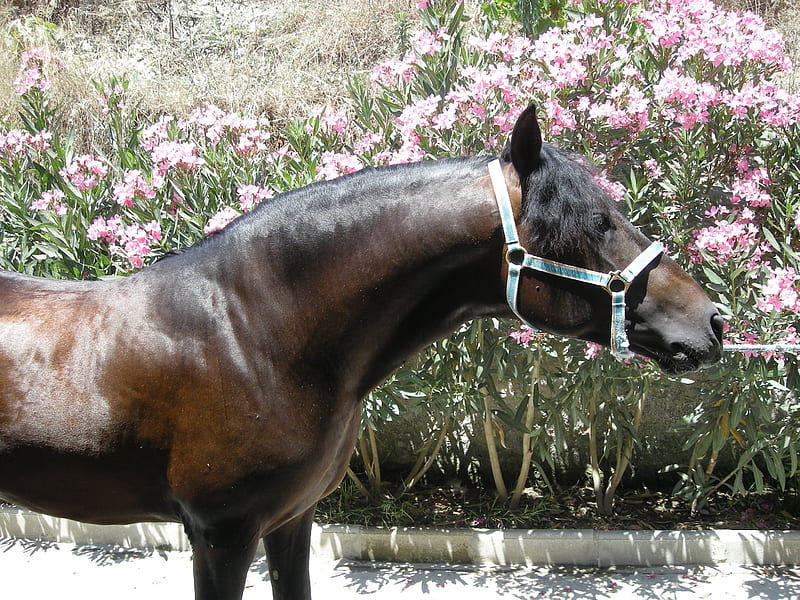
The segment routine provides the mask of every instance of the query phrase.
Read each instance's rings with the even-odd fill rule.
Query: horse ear
[[[530,174],[536,169],[539,163],[542,144],[541,132],[536,115],[536,107],[532,104],[522,113],[516,122],[512,132],[510,143],[507,149],[506,158],[510,159],[521,181],[525,181]]]

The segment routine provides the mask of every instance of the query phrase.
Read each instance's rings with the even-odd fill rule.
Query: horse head
[[[609,346],[621,359],[635,353],[652,359],[667,373],[676,374],[707,366],[721,358],[723,319],[700,286],[664,253],[661,245],[652,243],[627,220],[583,160],[543,142],[535,111],[531,106],[519,117],[503,157],[505,163],[501,177],[518,206],[507,200],[509,217],[504,219],[507,248],[507,297],[513,311],[531,326],[542,330]],[[495,191],[503,214],[498,185],[495,179]]]

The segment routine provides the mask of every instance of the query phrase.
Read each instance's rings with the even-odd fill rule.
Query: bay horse
[[[239,600],[259,539],[264,543],[275,600],[309,600],[308,568],[310,533],[316,503],[335,489],[343,477],[359,428],[359,403],[368,392],[413,353],[468,320],[484,316],[520,317],[542,330],[604,344],[612,344],[610,293],[624,296],[623,327],[632,351],[653,359],[670,374],[710,365],[720,357],[722,320],[701,287],[661,251],[649,256],[621,292],[525,266],[517,251],[524,245],[544,258],[587,270],[613,274],[636,262],[650,242],[624,218],[581,160],[542,141],[534,108],[518,117],[499,169],[514,227],[502,225],[486,158],[469,157],[371,169],[282,194],[194,246],[127,277],[101,281],[61,281],[0,273],[0,499],[44,513],[99,524],[163,521],[182,522],[192,546],[196,599]],[[511,311],[507,280],[513,269],[516,283]],[[519,240],[509,240],[505,230],[519,231]]]

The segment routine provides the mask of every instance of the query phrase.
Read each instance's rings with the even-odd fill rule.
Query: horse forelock
[[[609,212],[613,204],[608,195],[594,179],[594,167],[584,158],[547,144],[542,147],[539,167],[530,175],[526,183],[523,206],[522,223],[531,236],[531,250],[548,257],[561,259],[573,256],[600,238],[593,223],[597,211]]]

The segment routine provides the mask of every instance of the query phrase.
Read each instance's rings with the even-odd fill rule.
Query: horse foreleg
[[[193,549],[193,563],[195,594],[195,600],[241,600],[248,570],[253,560],[258,541],[258,535],[230,535],[231,531],[240,529],[234,525],[221,536],[215,535],[211,532],[202,530],[187,530]]]
[[[309,567],[311,532],[314,514],[314,506],[311,509],[292,520],[286,523],[263,538],[273,593],[273,600],[310,600],[311,596],[310,588]]]

